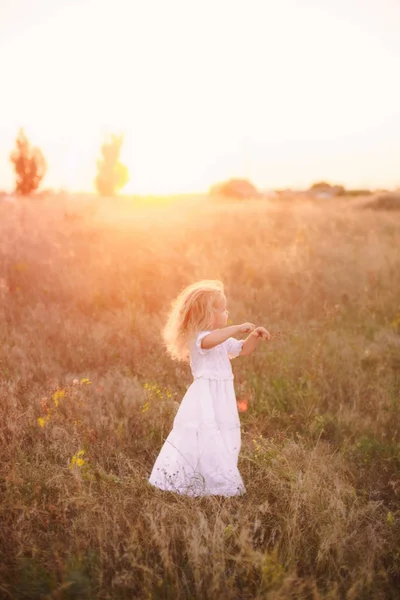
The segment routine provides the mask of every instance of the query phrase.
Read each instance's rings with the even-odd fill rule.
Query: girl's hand
[[[257,327],[254,331],[253,333],[264,340],[270,340],[272,336],[271,335],[264,327]]]
[[[255,327],[255,325],[251,323],[247,322],[241,324],[239,330],[240,333],[250,332],[254,331]]]

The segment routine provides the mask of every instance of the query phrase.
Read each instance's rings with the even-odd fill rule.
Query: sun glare
[[[303,186],[320,177],[351,185],[392,185],[400,183],[395,161],[400,125],[400,94],[396,78],[400,49],[400,39],[395,36],[395,24],[400,22],[400,12],[387,4],[387,26],[381,27],[372,10],[359,3],[308,0],[299,7],[295,1],[218,3],[207,0],[197,7],[181,0],[138,2],[95,3],[91,0],[51,3],[43,1],[38,9],[22,15],[9,4],[9,35],[2,36],[2,80],[9,93],[2,95],[0,158],[0,172],[11,185],[12,175],[7,158],[19,127],[24,126],[33,143],[42,147],[50,165],[45,185],[85,191],[93,189],[97,158],[104,134],[110,131],[123,131],[125,135],[122,157],[132,177],[123,192],[168,194],[206,191],[214,182],[231,176],[248,177],[262,187]]]

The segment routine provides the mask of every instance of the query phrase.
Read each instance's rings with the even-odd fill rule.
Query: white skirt
[[[198,378],[189,387],[176,414],[172,429],[165,441],[156,460],[148,481],[154,486],[167,491],[171,491],[190,496],[203,496],[212,495],[233,496],[245,494],[246,490],[237,466],[241,443],[241,432],[234,387],[232,378],[223,380]]]

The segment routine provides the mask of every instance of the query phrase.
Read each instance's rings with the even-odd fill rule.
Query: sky
[[[129,167],[130,181],[123,192],[143,194],[193,193],[206,191],[213,183],[233,177],[249,178],[259,189],[307,187],[315,181],[324,180],[354,188],[400,188],[400,0],[156,0],[0,0],[0,190],[13,190],[14,176],[9,159],[19,128],[23,127],[32,145],[41,147],[49,167],[42,187],[75,191],[92,191],[102,141],[108,132],[124,132],[121,160]]]

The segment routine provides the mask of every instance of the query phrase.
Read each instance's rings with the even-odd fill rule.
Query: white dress
[[[237,466],[241,442],[240,422],[233,382],[234,378],[230,360],[240,354],[244,341],[229,338],[224,342],[210,349],[202,349],[200,340],[211,331],[203,331],[197,335],[190,349],[190,364],[194,380],[187,390],[176,414],[171,431],[166,439],[156,460],[148,481],[154,486],[164,490],[171,491],[190,496],[202,496],[211,495],[234,496],[244,494],[246,490]]]

